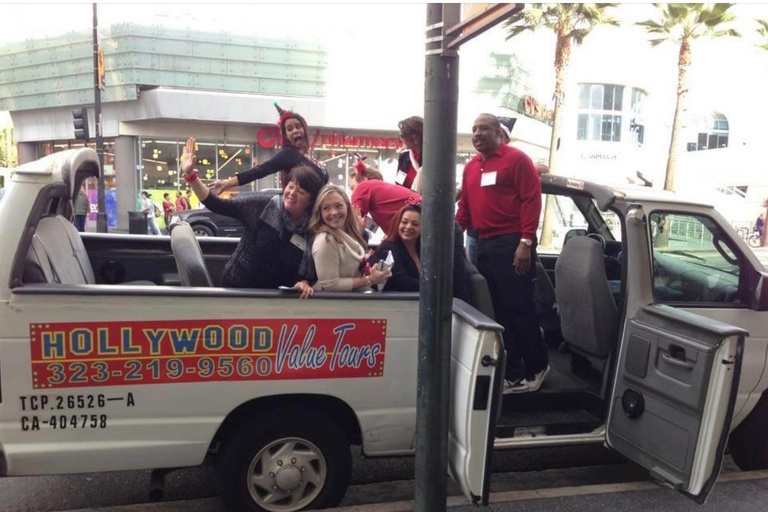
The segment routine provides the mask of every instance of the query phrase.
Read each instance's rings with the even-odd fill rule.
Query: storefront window
[[[178,187],[177,164],[177,143],[173,141],[151,140],[141,140],[141,179],[140,190],[174,190]]]
[[[217,149],[217,179],[222,180],[233,177],[238,173],[246,171],[252,167],[252,148],[250,144],[226,144],[224,145],[219,145]],[[252,190],[251,184],[233,189],[239,191]]]
[[[216,180],[216,171],[217,145],[214,143],[206,143],[197,141],[196,146],[196,152],[197,160],[196,169],[198,170],[200,179],[207,185]]]

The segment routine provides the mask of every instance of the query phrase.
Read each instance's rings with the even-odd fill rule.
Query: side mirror
[[[752,309],[758,311],[768,311],[768,272],[761,272],[755,289],[753,300]]]
[[[570,229],[566,234],[564,239],[563,246],[572,238],[579,236],[586,236],[587,234],[587,230],[585,229]]]

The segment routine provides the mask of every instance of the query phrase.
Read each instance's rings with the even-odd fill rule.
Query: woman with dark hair
[[[412,116],[398,123],[399,137],[403,142],[406,150],[401,153],[398,160],[398,167],[395,181],[397,184],[420,193],[420,174],[422,158],[423,140],[423,118],[416,116]]]
[[[216,180],[212,185],[214,193],[218,195],[223,191],[230,188],[240,186],[273,174],[277,172],[281,173],[280,178],[281,188],[285,189],[288,182],[288,172],[297,165],[306,165],[313,169],[319,176],[323,185],[328,182],[329,177],[324,164],[315,158],[312,154],[309,139],[309,130],[305,119],[300,115],[291,111],[285,111],[275,103],[276,108],[280,116],[277,124],[280,130],[280,144],[284,147],[276,155],[262,164],[224,180]]]
[[[371,260],[372,265],[378,261],[386,259],[391,251],[394,261],[391,271],[393,276],[386,282],[385,291],[419,291],[421,270],[420,249],[421,219],[421,203],[416,203],[404,205],[392,219],[388,235]],[[453,279],[454,296],[467,301],[465,258],[461,241],[461,234],[460,229],[454,242],[454,262]]]
[[[305,286],[301,285],[300,267],[306,259],[307,243],[306,238],[310,212],[322,184],[319,175],[307,165],[297,165],[290,171],[288,183],[281,195],[256,194],[238,195],[231,199],[222,199],[211,193],[198,177],[197,171],[193,169],[195,162],[195,140],[191,137],[187,142],[183,154],[181,167],[184,179],[188,182],[200,201],[211,211],[238,219],[244,225],[244,232],[232,256],[224,268],[223,285],[227,287],[262,288],[276,288],[280,286],[296,287],[306,294]]]

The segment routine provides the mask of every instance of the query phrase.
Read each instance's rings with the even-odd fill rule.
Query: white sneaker
[[[526,391],[534,392],[538,391],[551,369],[549,363],[543,370],[534,375],[534,379],[530,381],[526,381],[528,389]]]
[[[524,378],[515,381],[505,380],[503,390],[503,394],[509,394],[524,393],[529,391],[529,382]]]

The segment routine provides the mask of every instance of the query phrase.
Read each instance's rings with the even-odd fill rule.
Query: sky
[[[127,21],[181,28],[232,32],[321,42],[328,50],[326,101],[329,106],[328,125],[342,126],[351,118],[362,118],[371,126],[394,125],[396,121],[423,110],[423,98],[425,5],[418,3],[287,3],[273,4],[193,3],[161,4],[136,2],[129,4],[99,3],[99,23],[101,27]],[[631,23],[654,16],[654,7],[647,3],[623,4],[614,14],[623,21],[621,26],[595,29],[582,47],[574,48],[570,70],[571,80],[600,81],[628,80],[648,88],[659,112],[671,113],[677,76],[675,47],[667,44],[651,50],[643,30]],[[754,50],[755,17],[768,19],[768,4],[739,3],[735,8],[745,38],[736,40],[699,41],[694,46],[691,99],[706,108],[716,108],[718,103],[740,101],[755,101],[768,87],[768,53]],[[499,26],[463,46],[460,53],[460,131],[468,131],[475,113],[494,108],[496,100],[486,95],[482,97],[474,93],[478,79],[488,70],[490,51],[517,54],[530,70],[534,95],[545,102],[550,100],[554,82],[554,36],[546,31],[525,34],[506,42],[504,29]],[[3,27],[0,31],[0,44],[91,29],[92,3],[48,4],[0,4]]]

